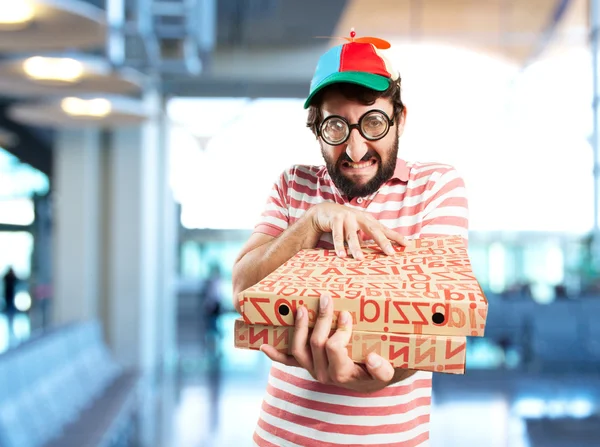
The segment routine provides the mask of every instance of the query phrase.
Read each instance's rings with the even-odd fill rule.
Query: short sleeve
[[[468,221],[469,215],[468,200],[464,181],[456,169],[450,168],[441,174],[433,186],[430,197],[427,202],[424,208],[423,218],[421,232],[421,237],[427,237],[447,235],[460,235],[467,243],[469,226]]]
[[[284,230],[288,228],[289,222],[289,198],[288,194],[289,188],[289,183],[293,173],[293,167],[283,172],[280,176],[278,180],[274,183],[264,209],[257,224],[254,229],[254,233],[263,233],[277,238]]]

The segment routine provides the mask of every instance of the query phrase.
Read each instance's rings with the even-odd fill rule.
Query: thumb
[[[367,370],[374,379],[379,380],[384,382],[388,382],[392,380],[394,376],[394,368],[389,362],[385,360],[380,356],[372,352],[367,356],[366,363]]]

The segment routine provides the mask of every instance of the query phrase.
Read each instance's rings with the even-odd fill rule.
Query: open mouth
[[[370,167],[376,164],[377,160],[373,158],[367,161],[355,162],[343,161],[341,165],[343,168],[356,169],[362,169]]]

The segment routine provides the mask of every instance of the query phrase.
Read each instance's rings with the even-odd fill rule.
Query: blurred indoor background
[[[431,443],[435,447],[581,447],[600,446],[600,281],[599,48],[600,0],[0,0],[0,273],[15,306],[0,299],[0,439],[1,447],[69,446],[218,447],[250,446],[268,374],[269,362],[261,353],[233,349],[231,280],[232,262],[257,221],[273,181],[292,163],[321,163],[317,142],[306,127],[302,105],[318,56],[354,28],[359,36],[372,35],[391,41],[390,55],[401,72],[408,121],[399,149],[403,159],[452,163],[465,178],[470,200],[470,257],[490,304],[485,338],[469,339],[466,376],[435,375]]]

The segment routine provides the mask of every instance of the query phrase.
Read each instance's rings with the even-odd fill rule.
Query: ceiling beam
[[[165,81],[163,86],[165,95],[172,97],[230,97],[253,98],[304,98],[308,95],[310,80],[302,81],[282,81],[278,82],[258,81],[224,80],[209,79],[199,80],[192,80],[188,79],[173,79]]]
[[[20,225],[8,224],[0,223],[0,232],[18,232],[16,231],[31,232],[32,230],[32,226],[28,225]]]

